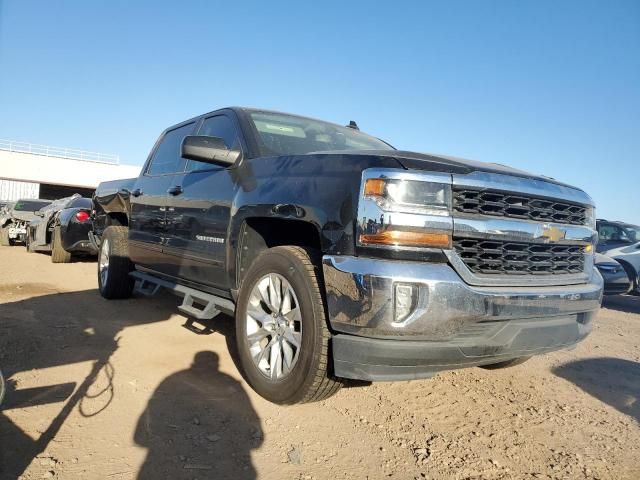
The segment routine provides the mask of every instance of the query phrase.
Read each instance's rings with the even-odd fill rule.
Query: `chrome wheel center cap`
[[[286,321],[282,318],[277,318],[276,321],[276,333],[279,335],[283,335],[287,326],[287,325]]]

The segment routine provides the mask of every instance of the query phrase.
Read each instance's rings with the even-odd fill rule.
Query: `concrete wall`
[[[44,183],[48,184],[94,188],[103,181],[135,177],[139,174],[141,166],[118,165],[85,161],[63,158],[0,150],[0,179],[34,183]]]

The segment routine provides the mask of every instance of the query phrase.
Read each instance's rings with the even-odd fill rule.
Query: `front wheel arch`
[[[632,292],[636,293],[640,293],[640,272],[636,271],[635,267],[628,262],[620,259],[616,259],[622,266],[627,274],[632,285]]]

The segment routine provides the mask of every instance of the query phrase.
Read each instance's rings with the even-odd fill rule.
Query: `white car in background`
[[[640,294],[640,226],[617,221],[597,220],[597,229],[599,237],[597,248],[597,252],[613,258],[621,264],[627,273],[632,284],[632,292],[637,295]]]

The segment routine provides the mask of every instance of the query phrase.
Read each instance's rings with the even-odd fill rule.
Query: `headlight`
[[[592,206],[587,208],[586,215],[587,225],[591,228],[596,229],[596,210],[594,206]]]
[[[359,246],[406,248],[450,248],[453,225],[451,214],[451,175],[438,172],[410,172],[392,169],[368,169],[363,172],[363,180],[358,210],[358,231],[357,242]]]
[[[449,215],[451,203],[451,186],[447,184],[415,180],[381,178],[371,178],[366,180],[364,191],[364,196],[373,199],[384,211],[395,211],[413,213],[426,213],[438,215]]]

